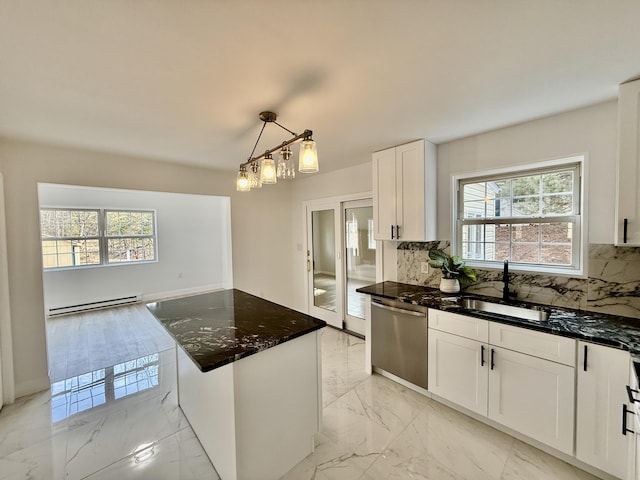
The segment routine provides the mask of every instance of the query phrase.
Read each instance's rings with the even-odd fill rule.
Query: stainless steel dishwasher
[[[427,309],[423,307],[386,299],[373,298],[371,302],[371,350],[373,366],[390,373],[420,387],[427,389]]]

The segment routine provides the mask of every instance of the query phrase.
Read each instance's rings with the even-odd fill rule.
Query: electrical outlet
[[[427,262],[421,262],[421,273],[425,274],[429,274],[429,263]]]

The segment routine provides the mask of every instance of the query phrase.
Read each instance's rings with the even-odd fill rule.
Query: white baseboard
[[[200,294],[228,288],[227,286],[222,283],[218,283],[216,284],[212,284],[189,288],[162,292],[156,292],[142,295],[142,302],[145,303],[192,295]]]
[[[15,388],[15,398],[23,397],[24,396],[29,395],[49,389],[51,385],[49,376],[45,376],[19,383],[16,383]]]

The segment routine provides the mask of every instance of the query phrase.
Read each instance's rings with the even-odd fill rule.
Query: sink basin
[[[541,307],[524,307],[508,305],[467,298],[463,298],[459,300],[459,304],[462,308],[501,315],[504,315],[534,321],[544,321],[548,319],[550,315],[550,311]]]

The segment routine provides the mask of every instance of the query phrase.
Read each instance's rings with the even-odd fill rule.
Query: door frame
[[[344,213],[341,203],[358,200],[364,200],[372,198],[372,191],[352,194],[327,197],[304,201],[302,202],[303,228],[303,243],[305,254],[304,266],[305,270],[305,309],[308,315],[316,316],[315,313],[319,313],[318,317],[326,321],[323,317],[330,311],[317,312],[319,310],[325,310],[316,308],[311,300],[311,287],[312,289],[311,276],[307,268],[307,260],[306,251],[311,250],[310,235],[309,212],[313,210],[319,210],[332,208],[337,209],[337,214],[335,220],[336,226],[336,230],[339,234],[340,242],[340,246],[336,245],[336,254],[339,258],[339,273],[337,265],[336,272],[336,278],[340,274],[340,279],[336,282],[340,284],[341,291],[336,307],[337,312],[329,324],[338,328],[343,328],[345,320],[345,301],[343,292],[344,276],[344,270],[342,264],[344,258],[343,254],[344,246]],[[377,279],[381,268],[382,255],[376,257],[376,265]],[[335,319],[339,311],[339,322]],[[378,247],[382,242],[377,242]],[[340,327],[335,326],[339,323]]]

